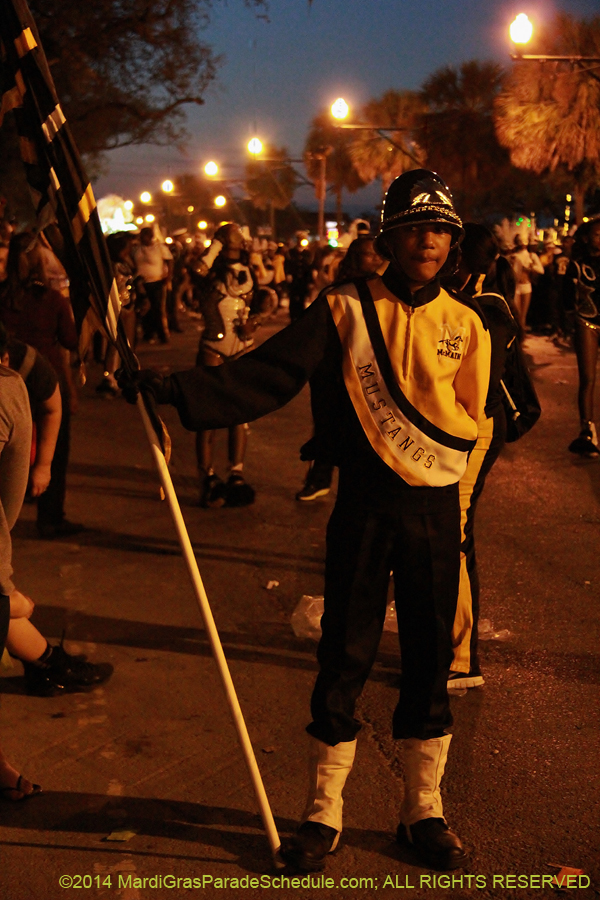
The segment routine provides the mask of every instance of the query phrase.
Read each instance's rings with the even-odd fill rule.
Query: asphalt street
[[[454,737],[443,787],[447,818],[472,853],[469,868],[446,880],[419,866],[409,849],[394,843],[401,793],[401,766],[389,730],[399,679],[397,636],[385,632],[378,660],[360,703],[361,732],[356,764],[346,787],[344,839],[321,880],[294,884],[272,867],[269,848],[190,584],[137,410],[120,399],[104,400],[94,391],[102,370],[92,363],[73,425],[67,513],[87,528],[77,539],[39,540],[32,506],[26,505],[14,533],[15,583],[36,601],[33,622],[53,641],[64,634],[67,649],[115,664],[113,679],[91,693],[41,699],[25,694],[20,663],[0,672],[1,747],[22,772],[45,788],[41,795],[23,804],[2,803],[0,810],[0,896],[8,900],[218,898],[367,898],[376,895],[419,898],[524,898],[556,895],[546,879],[568,866],[584,873],[569,893],[586,899],[600,895],[599,710],[600,460],[576,460],[566,449],[577,432],[575,356],[538,335],[526,342],[543,408],[541,421],[521,442],[507,447],[489,477],[478,511],[477,538],[482,590],[482,615],[502,638],[480,644],[485,685],[453,697]],[[164,410],[173,445],[171,471],[280,834],[291,834],[304,803],[309,694],[315,674],[315,641],[294,635],[289,620],[301,597],[322,593],[324,530],[336,493],[310,504],[294,501],[305,472],[297,451],[312,429],[306,389],[289,406],[251,425],[246,474],[257,493],[255,505],[241,509],[199,509],[193,435],[183,430],[173,409]],[[198,337],[197,321],[188,319],[169,347],[140,347],[141,363],[169,370],[193,365]],[[225,436],[219,440],[219,471],[224,474]],[[284,312],[263,334],[285,324]]]

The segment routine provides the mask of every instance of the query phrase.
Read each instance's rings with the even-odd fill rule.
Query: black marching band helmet
[[[424,169],[416,169],[402,174],[392,182],[385,196],[381,217],[380,230],[375,241],[377,252],[388,260],[389,254],[384,242],[380,239],[385,233],[399,226],[420,222],[431,223],[446,223],[452,226],[452,249],[459,243],[464,233],[461,220],[454,207],[450,189],[437,173]]]

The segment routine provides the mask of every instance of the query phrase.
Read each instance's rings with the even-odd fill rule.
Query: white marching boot
[[[302,818],[302,823],[296,835],[282,853],[286,861],[303,871],[319,871],[324,868],[326,855],[336,848],[342,828],[343,789],[354,762],[357,741],[341,742],[333,746],[328,745],[312,737],[309,761],[309,788],[307,802]]]
[[[405,792],[401,808],[401,818],[398,830],[398,841],[406,836],[424,862],[434,868],[445,870],[457,869],[466,862],[467,856],[457,835],[449,829],[444,817],[440,788],[452,735],[445,735],[439,738],[424,740],[413,738],[403,740]]]

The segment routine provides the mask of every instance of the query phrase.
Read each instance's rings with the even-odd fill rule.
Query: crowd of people
[[[134,402],[140,389],[177,409],[183,426],[195,433],[202,508],[252,504],[256,494],[243,475],[249,422],[282,406],[310,382],[314,432],[300,450],[309,472],[297,500],[310,502],[330,492],[334,468],[339,472],[336,503],[328,526],[322,635],[318,650],[319,671],[311,702],[308,800],[297,833],[282,850],[286,863],[302,871],[320,871],[342,832],[342,794],[353,763],[359,726],[354,709],[373,664],[384,622],[389,581],[393,572],[402,662],[401,691],[393,717],[393,737],[401,742],[405,783],[397,839],[411,842],[424,864],[448,871],[465,865],[468,855],[445,819],[440,788],[452,736],[448,690],[479,687],[484,681],[477,655],[479,590],[473,526],[476,507],[487,477],[507,438],[506,376],[509,359],[533,327],[562,342],[572,341],[578,360],[580,433],[568,449],[584,456],[600,456],[594,422],[594,392],[600,318],[600,219],[587,222],[561,244],[527,245],[518,237],[507,247],[485,225],[461,222],[448,187],[436,173],[418,169],[398,177],[388,190],[377,235],[364,222],[345,248],[323,246],[299,233],[290,247],[249,237],[237,223],[222,224],[208,242],[165,241],[155,227],[107,238],[129,342],[167,343],[189,315],[202,324],[195,367],[165,376],[153,370],[122,373],[115,349],[96,337],[100,324],[90,315],[77,335],[65,271],[44,235],[14,234],[4,222],[0,272],[0,644],[23,663],[28,689],[46,696],[60,690],[88,690],[110,678],[112,666],[69,655],[62,646],[52,647],[30,622],[34,604],[12,583],[11,532],[27,490],[38,506],[38,536],[48,539],[76,533],[83,528],[64,514],[71,414],[77,401],[72,365],[96,350],[105,365],[98,392]],[[17,801],[40,792],[39,786],[21,777],[0,753],[0,796]],[[288,309],[290,324],[256,347],[255,332],[279,309]],[[228,431],[228,473],[223,479],[213,469],[217,431]]]

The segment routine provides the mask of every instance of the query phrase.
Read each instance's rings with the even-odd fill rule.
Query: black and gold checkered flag
[[[0,0],[0,127],[7,111],[14,111],[19,138],[20,150],[37,215],[37,227],[40,231],[54,221],[58,223],[64,245],[60,256],[71,282],[71,300],[76,320],[80,327],[90,305],[121,355],[122,365],[131,371],[137,370],[138,363],[119,325],[120,301],[109,256],[102,232],[92,189],[84,171],[77,148],[59,102],[50,71],[33,18],[25,0]]]

